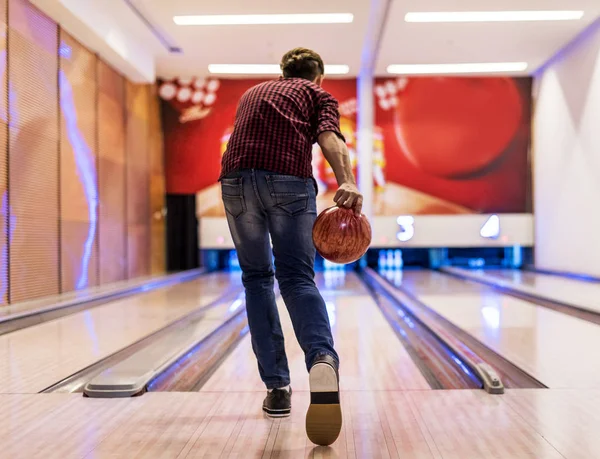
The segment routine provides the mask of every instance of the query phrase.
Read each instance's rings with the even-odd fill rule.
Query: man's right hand
[[[361,214],[362,207],[363,201],[363,196],[359,191],[356,185],[351,183],[343,183],[339,188],[336,193],[334,197],[334,201],[338,206],[353,209],[357,216]]]

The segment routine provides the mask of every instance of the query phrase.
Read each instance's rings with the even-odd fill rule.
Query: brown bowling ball
[[[366,252],[371,242],[372,233],[370,223],[364,215],[356,216],[353,210],[335,206],[323,211],[317,218],[313,227],[312,236],[316,249],[322,257],[334,263],[343,264],[351,263],[361,258]]]

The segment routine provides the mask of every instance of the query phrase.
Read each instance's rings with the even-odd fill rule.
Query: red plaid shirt
[[[278,173],[304,177],[312,177],[312,147],[320,134],[326,131],[332,131],[343,139],[339,125],[338,103],[334,97],[317,85],[305,79],[297,78],[282,78],[259,84],[249,89],[242,97],[237,110],[234,128],[223,157],[220,179],[231,172],[241,169],[260,169]]]

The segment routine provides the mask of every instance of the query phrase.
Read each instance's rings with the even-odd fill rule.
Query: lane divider
[[[448,358],[454,361],[458,366],[465,367],[477,377],[481,383],[480,387],[490,394],[504,394],[504,385],[498,373],[493,367],[469,350],[470,349],[424,314],[416,309],[414,300],[403,291],[396,288],[370,268],[365,268],[365,276],[378,285],[385,293],[396,301],[401,305],[403,310],[410,314],[412,320],[421,323],[445,347],[450,351]]]
[[[211,311],[198,315],[165,335],[158,340],[122,361],[106,369],[87,383],[84,388],[84,395],[88,397],[101,398],[117,398],[138,396],[150,391],[184,391],[193,390],[203,376],[210,372],[220,359],[244,336],[248,329],[243,294],[238,294],[234,300],[225,302],[213,307]]]
[[[423,302],[413,293],[404,288],[395,285],[389,280],[375,273],[373,274],[386,283],[393,294],[421,320],[425,322],[434,332],[447,341],[463,355],[466,360],[475,369],[486,386],[486,391],[493,393],[502,393],[505,386],[511,388],[548,388],[543,383],[487,346],[469,333],[454,324]]]
[[[198,321],[210,314],[211,310],[223,304],[229,304],[234,301],[239,297],[241,290],[239,287],[230,287],[223,294],[205,305],[199,307],[159,329],[121,349],[101,359],[52,385],[40,392],[47,393],[56,392],[65,393],[82,392],[85,385],[91,380],[108,368],[112,367],[154,344],[175,331],[181,330],[191,321]]]

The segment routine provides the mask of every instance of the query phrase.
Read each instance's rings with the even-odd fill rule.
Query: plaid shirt
[[[303,177],[312,177],[312,147],[320,134],[326,131],[332,131],[343,139],[339,125],[338,103],[336,99],[317,85],[305,79],[297,78],[282,78],[259,84],[249,89],[242,97],[237,110],[234,128],[223,157],[220,179],[231,172],[241,169],[260,169],[272,172]]]

